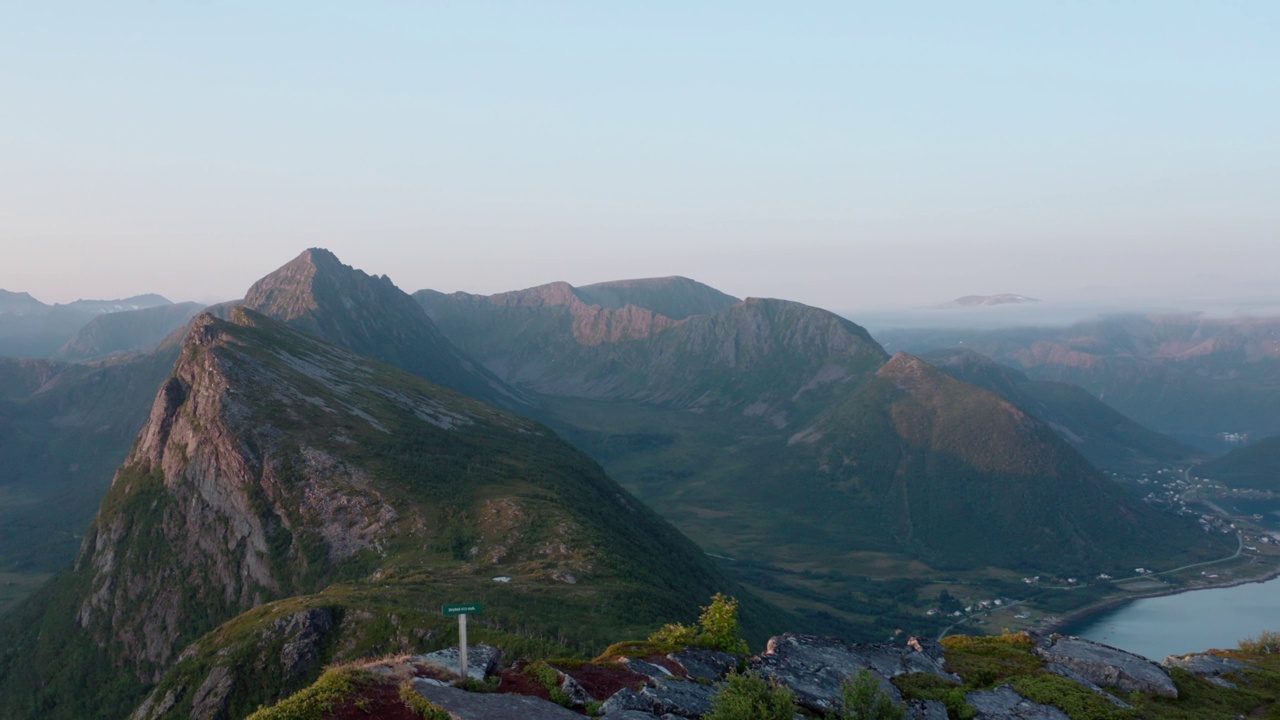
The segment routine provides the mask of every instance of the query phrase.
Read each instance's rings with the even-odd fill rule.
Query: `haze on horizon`
[[[935,304],[963,295],[1012,292],[1063,303],[1241,307],[1278,305],[1272,271],[1280,262],[1280,132],[1280,49],[1273,36],[1280,10],[1274,3],[1141,2],[1118,4],[926,3],[883,6],[818,3],[785,9],[754,4],[607,6],[592,4],[403,6],[126,6],[25,4],[10,9],[0,31],[0,97],[5,98],[0,130],[0,287],[54,302],[158,292],[176,301],[230,299],[308,246],[324,246],[355,267],[390,276],[401,288],[492,293],[563,279],[578,285],[628,277],[686,275],[733,294],[784,297],[844,312]]]

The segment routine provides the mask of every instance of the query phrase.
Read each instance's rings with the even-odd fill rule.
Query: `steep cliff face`
[[[207,314],[194,323],[172,375],[157,395],[147,423],[117,476],[86,541],[76,568],[91,573],[90,591],[78,610],[77,624],[95,634],[102,645],[119,643],[121,654],[147,678],[170,662],[186,641],[207,630],[212,619],[229,617],[297,587],[306,575],[323,576],[335,564],[388,539],[398,516],[363,473],[263,417],[263,408],[281,408],[295,420],[327,410],[326,402],[306,392],[304,380],[354,383],[360,379],[360,366],[351,357],[301,344],[278,352],[275,367],[251,355],[249,343]],[[233,319],[250,328],[254,318],[241,310]],[[309,541],[324,549],[322,553],[306,547]]]

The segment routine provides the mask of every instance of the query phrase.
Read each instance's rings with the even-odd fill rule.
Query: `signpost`
[[[467,680],[468,674],[466,620],[468,614],[479,614],[483,612],[483,605],[479,603],[467,603],[463,604],[447,605],[442,607],[442,615],[447,616],[457,616],[459,624],[459,648],[460,674],[463,680]]]

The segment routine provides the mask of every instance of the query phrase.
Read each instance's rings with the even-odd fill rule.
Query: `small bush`
[[[454,687],[470,692],[479,693],[493,693],[498,691],[500,679],[496,677],[487,678],[483,680],[468,677],[454,683]]]
[[[895,703],[890,695],[881,688],[879,682],[866,668],[860,670],[855,678],[842,683],[843,712],[840,716],[841,720],[904,720],[906,707]]]
[[[735,672],[729,675],[714,698],[711,712],[703,716],[705,720],[791,720],[795,712],[794,697],[792,691],[764,679],[754,672],[740,674]]]
[[[1239,649],[1242,651],[1255,654],[1269,654],[1280,653],[1280,632],[1274,631],[1265,631],[1256,638],[1248,638],[1244,639],[1239,642]]]
[[[450,714],[424,697],[414,689],[410,680],[400,684],[399,695],[403,703],[425,720],[453,720]]]
[[[739,655],[749,654],[749,648],[741,633],[737,618],[738,602],[735,598],[717,592],[709,606],[704,607],[697,627],[675,623],[666,625],[651,635],[648,641],[672,645],[701,647]]]

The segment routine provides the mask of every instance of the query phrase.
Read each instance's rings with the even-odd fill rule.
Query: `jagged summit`
[[[332,252],[314,247],[252,285],[241,305],[366,356],[381,360],[419,376],[480,399],[509,408],[521,404],[520,396],[460,352],[437,328],[413,299],[393,284],[387,275],[373,276],[341,263]]]

